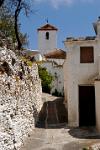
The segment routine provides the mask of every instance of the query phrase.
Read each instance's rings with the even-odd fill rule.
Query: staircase
[[[65,125],[67,122],[67,112],[63,103],[63,98],[57,98],[52,101],[48,101],[44,102],[43,106],[40,112],[38,117],[38,121],[36,125],[36,127],[45,128],[59,128],[65,126]]]

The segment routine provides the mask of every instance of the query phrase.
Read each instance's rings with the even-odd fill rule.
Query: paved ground
[[[82,150],[86,147],[100,142],[100,136],[95,133],[91,128],[91,130],[83,129],[71,129],[67,128],[53,129],[40,129],[36,128],[29,136],[26,140],[24,144],[20,150]],[[100,150],[100,149],[96,149],[96,150]]]
[[[59,124],[66,122],[67,122],[68,118],[67,120],[67,111],[64,104],[63,103],[63,99],[64,101],[63,97],[56,97],[49,94],[43,93],[42,98],[43,102],[44,102],[40,112],[39,113],[38,117],[38,121],[36,125],[36,127],[46,127],[46,129],[48,125],[48,127],[52,126],[52,124],[57,126],[58,128]]]
[[[100,138],[100,134],[97,134],[93,128],[74,128],[72,129],[67,127],[67,124],[63,126],[63,124],[59,124],[61,125],[55,126],[59,128],[58,129],[56,128],[52,129],[37,128],[32,131],[29,136],[24,143],[21,149],[19,150],[85,150],[84,148],[89,146],[94,145],[94,150],[100,150],[100,144],[98,146],[98,143],[100,143]],[[43,92],[43,99],[44,103],[48,101],[55,101],[55,99],[56,99],[58,103],[58,97],[55,97],[48,94],[44,94]],[[50,128],[50,126],[48,127]],[[93,144],[97,144],[95,145]]]

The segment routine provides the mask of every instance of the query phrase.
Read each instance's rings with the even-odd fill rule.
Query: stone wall
[[[0,150],[18,150],[24,140],[35,126],[35,123],[37,119],[38,112],[40,111],[42,104],[42,98],[41,100],[42,94],[41,83],[38,74],[38,69],[36,64],[29,65],[17,57],[13,51],[2,48],[0,48]]]

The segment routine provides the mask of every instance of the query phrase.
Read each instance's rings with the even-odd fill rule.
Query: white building
[[[63,70],[63,66],[66,56],[66,52],[60,49],[56,49],[44,55],[46,59],[46,61],[43,66],[47,68],[49,72],[53,75],[53,79],[51,93],[56,93],[57,93],[57,91],[59,96],[64,95],[64,75],[63,77],[64,73]]]
[[[65,58],[66,53],[62,50],[57,48],[57,33],[58,29],[52,25],[51,24],[47,24],[37,29],[38,33],[38,48],[43,57],[44,57],[45,54],[46,59],[44,63],[41,65],[44,67],[46,67],[50,74],[51,73],[53,75],[53,79],[51,93],[59,92],[57,93],[63,95],[64,91],[64,86],[63,69],[63,65]],[[62,57],[62,55],[63,55],[65,56]],[[60,54],[61,56],[59,56]]]
[[[52,49],[57,48],[57,33],[58,29],[55,27],[49,24],[47,24],[37,29],[38,33],[38,49],[43,56],[44,54],[50,52],[50,50],[54,50]]]
[[[100,18],[93,24],[96,33],[96,37],[91,37],[81,38],[75,39],[77,38],[67,38],[65,42],[64,43],[66,48],[67,54],[66,53],[67,57],[66,60],[64,64],[64,87],[65,97],[66,107],[68,107],[68,120],[69,126],[95,126],[95,124],[97,128],[100,132]]]

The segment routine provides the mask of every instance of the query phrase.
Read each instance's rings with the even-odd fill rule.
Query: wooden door
[[[95,126],[95,91],[94,86],[79,86],[79,125],[82,126]]]

